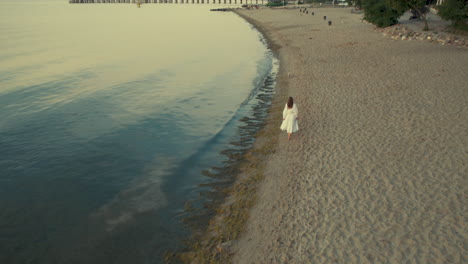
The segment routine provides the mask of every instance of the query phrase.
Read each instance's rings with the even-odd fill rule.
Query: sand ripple
[[[315,9],[315,16],[300,15],[298,10],[259,10],[241,11],[256,20],[279,51],[281,65],[278,89],[289,96],[294,96],[300,111],[300,131],[288,142],[285,134],[281,134],[277,151],[269,157],[266,176],[259,191],[259,202],[254,208],[245,234],[236,247],[235,263],[466,263],[466,201],[468,99],[468,50],[422,42],[408,42],[385,39],[368,24],[360,22],[360,16],[350,13],[350,9]],[[334,20],[330,28],[323,19],[323,14]],[[278,115],[278,130],[281,119]]]

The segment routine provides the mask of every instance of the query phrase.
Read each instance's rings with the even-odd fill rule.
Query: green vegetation
[[[465,0],[446,0],[443,4],[438,7],[440,17],[444,18],[443,19],[452,21],[452,27],[463,30],[468,30],[468,24],[467,26],[468,18],[468,2]]]
[[[423,30],[429,30],[428,22],[426,16],[429,10],[426,6],[427,0],[346,0],[352,2],[353,1],[358,9],[362,6],[365,14],[363,19],[379,27],[387,27],[398,23],[398,18],[406,12],[406,11],[411,10],[412,15],[410,19],[420,19],[424,22],[424,26]],[[452,27],[456,29],[468,30],[468,1],[464,0],[446,0],[443,4],[438,7],[440,17],[446,20],[452,21]]]
[[[364,19],[370,22],[379,27],[386,27],[391,26],[398,23],[398,18],[406,12],[410,9],[413,15],[411,18],[423,19],[425,25],[423,30],[429,30],[429,29],[426,17],[428,10],[425,6],[426,0],[360,0],[362,1],[365,14]]]
[[[426,17],[426,15],[429,10],[425,5],[426,4],[426,0],[388,0],[389,4],[391,7],[396,9],[403,13],[409,10],[411,10],[412,14],[412,19],[422,19],[424,23],[424,28],[422,29],[426,31],[430,29],[429,28]]]
[[[394,8],[389,4],[389,0],[363,0],[364,18],[367,21],[381,28],[391,26],[398,23],[398,18],[405,12],[400,9]]]
[[[305,0],[304,2],[308,4],[318,3],[322,3],[331,2],[331,0]]]
[[[349,0],[347,0],[354,3],[349,5],[351,6],[354,5],[358,10],[362,9],[363,4],[363,0],[352,0],[354,1]]]
[[[274,2],[271,1],[267,3],[266,6],[283,6],[287,5],[287,1],[275,2]]]

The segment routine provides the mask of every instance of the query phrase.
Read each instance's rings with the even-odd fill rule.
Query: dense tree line
[[[465,30],[468,30],[468,2],[465,0],[446,0],[439,8],[439,14],[443,19],[452,21],[453,27]]]
[[[434,4],[434,0],[353,0],[347,0],[354,2],[356,7],[364,9],[364,19],[380,27],[387,27],[398,23],[398,18],[407,11],[411,10],[412,15],[409,19],[420,19],[424,21],[425,25],[424,30],[429,30],[426,15],[429,10],[425,5]],[[452,26],[462,29],[467,29],[468,13],[468,1],[464,0],[445,0],[443,4],[437,7],[439,11],[439,15],[444,19],[452,22]]]
[[[398,19],[407,11],[411,11],[412,14],[410,19],[421,19],[425,25],[424,30],[429,30],[426,15],[429,12],[428,5],[435,5],[438,0],[345,0],[351,6],[355,6],[356,9],[364,9],[364,19],[369,22],[379,27],[387,27],[398,23]],[[468,0],[446,0],[440,5],[436,6],[439,16],[444,19],[451,22],[453,27],[459,29],[468,30]],[[303,3],[329,3],[333,0],[303,0]]]

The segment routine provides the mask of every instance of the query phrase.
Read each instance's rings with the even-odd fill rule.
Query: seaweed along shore
[[[214,168],[201,172],[205,175],[218,180],[214,183],[205,184],[213,190],[202,195],[210,197],[210,201],[204,205],[205,209],[199,212],[188,203],[185,211],[192,211],[191,216],[186,218],[185,222],[194,230],[191,238],[186,242],[187,250],[180,252],[166,254],[165,263],[229,263],[232,256],[231,247],[244,231],[246,222],[249,217],[249,212],[257,199],[256,191],[259,184],[265,176],[265,165],[270,155],[276,152],[279,131],[280,118],[283,108],[282,102],[287,99],[287,79],[281,66],[278,52],[279,46],[274,43],[265,32],[263,28],[253,20],[234,10],[233,11],[248,22],[261,33],[268,47],[275,55],[274,64],[280,64],[279,69],[266,78],[263,86],[257,94],[258,103],[252,107],[252,116],[240,119],[245,125],[239,127],[239,132],[241,137],[239,141],[230,143],[233,148],[226,149],[220,153],[228,158],[223,168]]]

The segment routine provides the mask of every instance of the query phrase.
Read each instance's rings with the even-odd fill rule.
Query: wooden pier
[[[267,3],[269,1],[267,0],[69,0],[69,3],[126,3],[137,4],[138,1],[142,4],[147,4],[151,3],[158,4],[249,4],[253,5],[264,4],[264,1]]]

